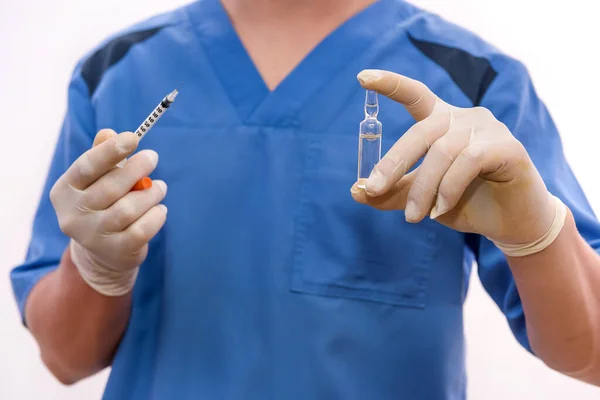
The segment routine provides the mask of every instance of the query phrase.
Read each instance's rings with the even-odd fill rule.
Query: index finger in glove
[[[422,82],[388,71],[371,69],[362,71],[358,74],[357,78],[363,87],[368,90],[373,90],[403,105],[416,121],[420,121],[428,117],[433,111],[439,98]]]
[[[101,129],[96,135],[94,139],[92,147],[95,147],[100,144],[112,138],[117,136],[117,134],[114,130],[110,129]]]
[[[84,190],[102,176],[115,167],[117,163],[128,156],[136,149],[138,142],[137,136],[131,132],[125,132],[118,135],[114,135],[110,132],[100,131],[97,136],[94,142],[94,147],[81,155],[71,166],[61,178],[62,183],[69,185],[79,190]]]

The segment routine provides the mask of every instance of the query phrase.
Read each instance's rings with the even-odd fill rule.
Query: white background
[[[99,399],[107,376],[107,371],[68,388],[57,383],[40,363],[36,344],[20,325],[8,278],[9,270],[23,258],[29,235],[30,225],[64,111],[67,85],[72,69],[79,58],[108,35],[148,16],[184,4],[184,0],[161,0],[127,1],[35,0],[23,1],[1,0],[0,11],[0,138],[0,399]],[[600,80],[597,53],[600,28],[594,1],[584,0],[559,1],[525,0],[416,0],[416,4],[430,9],[475,32],[501,49],[525,62],[533,76],[539,93],[548,105],[562,134],[567,155],[595,210],[600,212],[600,188],[597,183],[599,137],[600,132],[597,94],[600,90]],[[466,308],[466,327],[468,346],[469,389],[470,399],[495,400],[577,400],[600,399],[600,390],[565,377],[549,370],[519,347],[511,334],[503,317],[485,293],[474,274]]]

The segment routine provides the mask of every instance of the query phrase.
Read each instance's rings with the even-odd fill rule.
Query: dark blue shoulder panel
[[[88,87],[90,97],[92,97],[104,74],[108,69],[122,59],[127,53],[131,47],[150,38],[160,31],[163,27],[162,26],[146,30],[129,33],[114,39],[91,55],[83,64],[81,74]]]
[[[496,77],[497,73],[486,58],[477,57],[460,49],[417,39],[409,35],[411,41],[422,53],[448,72],[451,78],[461,90],[471,101],[474,106],[479,106],[485,93]]]

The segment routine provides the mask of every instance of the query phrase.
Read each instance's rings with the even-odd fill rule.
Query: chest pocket
[[[372,301],[400,306],[423,308],[426,304],[429,270],[433,256],[436,231],[431,220],[427,218],[420,224],[410,224],[406,222],[402,211],[381,211],[355,202],[351,197],[350,188],[356,180],[358,139],[345,133],[341,135],[328,135],[314,136],[308,141],[301,187],[299,209],[296,217],[291,284],[292,291],[308,294]],[[382,155],[388,150],[394,142],[383,140]]]

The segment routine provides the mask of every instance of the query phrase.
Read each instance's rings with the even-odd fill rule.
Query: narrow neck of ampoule
[[[377,92],[370,90],[366,90],[365,107],[364,105],[365,113],[365,118],[369,119],[370,118],[377,119],[378,112],[379,110]]]

